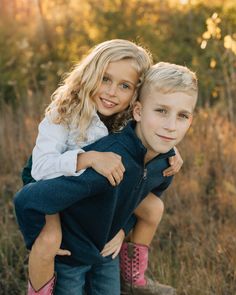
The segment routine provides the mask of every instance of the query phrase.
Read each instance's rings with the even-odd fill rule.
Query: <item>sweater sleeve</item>
[[[77,159],[77,154],[83,152],[83,149],[79,148],[74,150],[67,151],[67,142],[69,130],[61,124],[56,124],[52,123],[48,117],[45,117],[39,125],[39,132],[36,140],[36,144],[33,150],[32,157],[33,161],[31,174],[36,181],[44,179],[48,179],[58,177],[63,175],[66,176],[77,176],[84,172],[84,169],[76,173]]]
[[[137,219],[135,215],[133,213],[127,222],[124,226],[123,229],[125,233],[125,236],[127,236],[136,223],[137,221]]]
[[[157,197],[161,197],[161,196],[166,189],[168,188],[171,183],[173,179],[173,176],[168,176],[170,177],[166,177],[163,183],[154,189],[153,188],[152,193],[156,195]]]
[[[64,176],[53,179],[45,180],[31,183],[23,187],[16,195],[14,199],[15,211],[18,223],[25,240],[27,248],[30,249],[35,240],[45,224],[45,215],[49,215],[57,213],[71,206],[77,202],[86,198],[105,193],[108,190],[112,190],[113,188],[105,178],[91,169],[87,169],[86,172],[79,177],[64,177]],[[93,185],[89,185],[90,182]]]

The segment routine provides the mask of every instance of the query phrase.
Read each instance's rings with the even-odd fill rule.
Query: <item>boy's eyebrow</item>
[[[131,81],[127,79],[122,79],[122,81],[132,84],[134,86],[136,86],[136,84]],[[111,77],[113,77],[110,73],[106,72],[104,72],[104,75]]]
[[[184,109],[179,111],[179,112],[183,112],[187,114],[192,115],[193,113],[194,112]],[[158,104],[154,106],[157,107],[161,107],[169,109],[170,107],[170,106],[162,104]]]

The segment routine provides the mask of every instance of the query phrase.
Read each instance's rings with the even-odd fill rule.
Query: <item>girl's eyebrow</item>
[[[133,85],[134,86],[136,86],[135,83],[134,83],[131,81],[127,79],[122,79],[123,82],[129,83]],[[110,73],[106,72],[104,72],[104,75],[109,76],[107,77],[112,78],[113,77]]]

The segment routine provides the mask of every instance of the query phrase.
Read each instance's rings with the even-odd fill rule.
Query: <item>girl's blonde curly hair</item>
[[[132,42],[120,39],[113,39],[99,44],[92,49],[87,56],[78,63],[70,73],[68,73],[62,83],[51,96],[52,101],[46,110],[45,115],[51,115],[53,123],[59,124],[63,124],[66,126],[73,124],[76,128],[80,128],[80,139],[86,139],[86,131],[90,124],[94,111],[96,111],[95,104],[92,98],[93,98],[101,84],[105,70],[110,62],[126,59],[131,59],[140,78],[134,95],[130,103],[130,107],[122,112],[113,116],[105,123],[110,131],[115,131],[121,128],[126,122],[130,118],[132,106],[137,97],[139,89],[143,81],[144,74],[150,67],[152,63],[152,59],[150,54],[148,51]]]

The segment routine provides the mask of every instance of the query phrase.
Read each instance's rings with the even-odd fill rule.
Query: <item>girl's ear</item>
[[[135,121],[137,122],[141,121],[141,117],[142,105],[139,101],[136,101],[133,108],[133,116]]]

